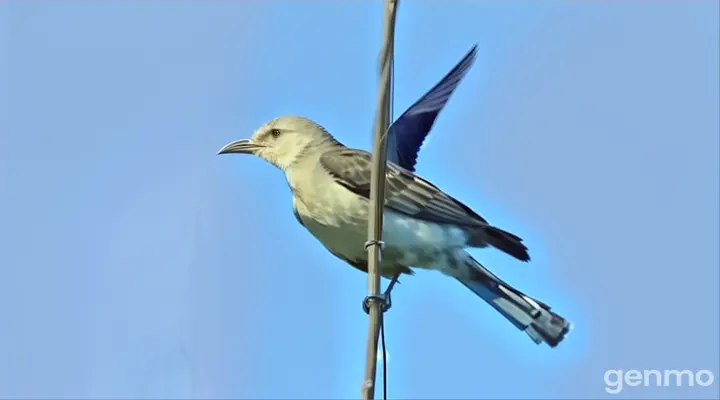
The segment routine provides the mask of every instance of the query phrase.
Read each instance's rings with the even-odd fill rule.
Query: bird
[[[387,141],[387,159],[410,171],[414,171],[419,151],[425,139],[429,133],[437,117],[449,100],[454,91],[467,73],[473,64],[477,53],[477,45],[474,45],[458,63],[438,83],[400,115],[398,119],[392,123],[388,130]]]
[[[489,271],[468,252],[468,248],[494,247],[521,261],[528,262],[530,258],[528,250],[520,237],[494,226],[470,208],[415,173],[392,162],[387,162],[383,236],[384,243],[380,271],[382,276],[395,282],[400,275],[414,275],[414,269],[434,270],[455,279],[483,299],[536,343],[556,347],[564,338],[571,326],[569,321],[552,311],[550,306],[519,291]],[[265,160],[282,171],[291,190],[293,212],[297,221],[315,237],[329,252],[358,270],[367,272],[367,254],[364,247],[368,224],[371,166],[371,153],[346,147],[320,125],[307,117],[287,115],[272,119],[257,129],[250,138],[234,141],[221,148],[217,154],[250,154]]]

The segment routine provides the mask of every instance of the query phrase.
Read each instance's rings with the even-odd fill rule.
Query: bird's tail
[[[490,245],[522,261],[526,262],[530,260],[527,248],[520,237],[496,227],[489,225],[481,227],[482,228],[469,237],[468,246],[479,247],[484,247]]]
[[[524,294],[501,280],[474,259],[468,255],[466,262],[472,271],[469,279],[458,279],[461,283],[486,301],[516,326],[527,333],[534,342],[538,344],[545,342],[551,347],[557,346],[564,338],[571,326],[570,322],[552,311],[549,306]]]

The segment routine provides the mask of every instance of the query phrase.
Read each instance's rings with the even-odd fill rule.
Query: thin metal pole
[[[370,400],[374,399],[376,375],[378,339],[382,315],[382,304],[377,297],[380,293],[380,268],[385,182],[386,160],[386,133],[390,123],[391,91],[391,72],[392,68],[396,12],[398,5],[398,0],[386,0],[384,14],[384,42],[381,54],[381,74],[378,97],[378,105],[373,144],[370,198],[370,206],[368,222],[368,289],[369,323],[366,359],[365,377],[362,387],[362,396],[364,400]]]

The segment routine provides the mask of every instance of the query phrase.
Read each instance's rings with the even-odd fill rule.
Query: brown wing
[[[470,227],[487,226],[487,221],[468,207],[445,193],[429,182],[393,163],[388,163],[386,174],[386,207],[400,213],[420,219],[443,224],[451,224]],[[336,182],[359,196],[369,199],[370,192],[371,160],[371,155],[365,151],[348,149],[343,149],[330,152],[322,156],[320,160],[321,164],[334,178]]]

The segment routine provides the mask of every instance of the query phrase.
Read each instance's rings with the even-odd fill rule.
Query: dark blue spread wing
[[[423,142],[430,131],[436,118],[448,101],[450,97],[475,60],[478,45],[475,45],[465,56],[443,79],[407,110],[393,123],[389,129],[387,148],[387,159],[410,171],[414,171],[418,153]]]

